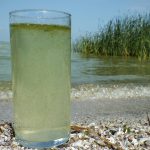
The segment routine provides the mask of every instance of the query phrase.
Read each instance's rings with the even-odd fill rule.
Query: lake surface
[[[11,68],[10,55],[11,57],[10,50],[10,46],[8,42],[0,42],[0,81],[10,81],[11,79]]]
[[[72,62],[72,74],[71,78],[72,86],[72,97],[75,98],[84,98],[82,99],[89,98],[117,98],[144,97],[150,97],[150,61],[146,61],[140,62],[138,59],[134,58],[111,57],[98,57],[100,58],[93,57],[88,58],[72,52],[71,64]],[[11,76],[10,47],[9,43],[5,42],[0,42],[0,87],[1,91],[5,89],[9,89],[11,86]]]
[[[72,83],[75,84],[83,84],[87,83],[100,84],[109,83],[107,84],[122,83],[146,83],[150,82],[150,61],[148,61],[140,62],[137,58],[133,58],[113,57],[98,57],[100,58],[92,57],[94,58],[83,57],[78,54],[73,54],[72,57]]]

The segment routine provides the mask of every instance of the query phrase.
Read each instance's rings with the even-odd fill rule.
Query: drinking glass
[[[10,36],[12,60],[12,83],[13,95],[14,117],[14,127],[16,140],[22,145],[26,147],[37,148],[44,148],[51,147],[63,144],[69,139],[70,125],[70,70],[71,36],[71,15],[67,13],[59,11],[49,10],[19,10],[10,12]]]

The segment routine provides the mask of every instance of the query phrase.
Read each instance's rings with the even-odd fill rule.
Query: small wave
[[[0,91],[0,100],[8,100],[12,99],[12,91],[8,90],[9,91]]]
[[[72,99],[118,99],[139,98],[150,98],[150,85],[143,85],[131,84],[127,84],[109,85],[96,85],[89,84],[85,85],[80,85],[74,88],[72,88],[72,92],[71,95]]]
[[[79,85],[75,87],[72,87],[71,92],[71,99],[75,100],[79,100],[102,99],[126,99],[133,98],[131,99],[138,98],[149,98],[150,100],[150,85],[131,84],[123,84],[107,85],[109,84],[104,85],[86,84],[82,84],[84,85]],[[8,99],[12,99],[12,93],[11,89],[4,90],[0,89],[0,100]]]

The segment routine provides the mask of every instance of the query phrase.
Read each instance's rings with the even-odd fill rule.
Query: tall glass
[[[10,35],[12,58],[12,77],[13,91],[14,113],[14,127],[15,131],[16,139],[19,143],[26,147],[37,148],[43,148],[55,146],[65,143],[69,139],[70,123],[70,68],[71,34],[71,15],[67,13],[57,11],[43,10],[19,10],[10,12]]]

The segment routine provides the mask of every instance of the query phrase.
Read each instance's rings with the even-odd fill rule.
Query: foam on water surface
[[[120,84],[108,85],[110,84],[103,85],[87,84],[83,84],[78,86],[72,87],[71,92],[71,99],[74,100],[78,100],[103,99],[135,99],[133,98],[144,99],[142,98],[150,99],[150,85],[148,84],[143,85],[141,84]],[[1,90],[0,93],[0,100],[8,99],[12,99],[12,92],[9,88],[8,90]]]
[[[89,99],[122,99],[139,98],[150,98],[150,87],[147,83],[147,85],[133,84],[123,84],[105,85],[101,85],[87,84],[85,85],[81,85],[74,88],[72,88],[72,94],[71,92],[72,99],[82,100]]]

